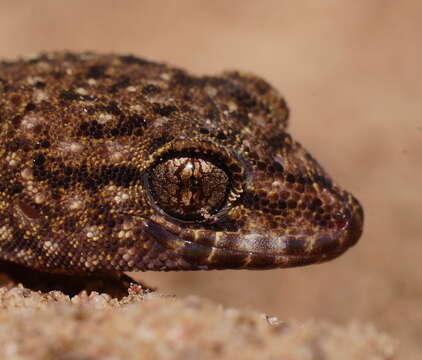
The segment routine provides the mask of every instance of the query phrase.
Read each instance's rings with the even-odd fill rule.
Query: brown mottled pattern
[[[49,272],[82,272],[235,268],[267,268],[295,266],[325,261],[334,258],[356,243],[362,232],[363,212],[356,199],[336,185],[306,150],[286,133],[288,109],[276,90],[261,79],[252,75],[231,72],[216,76],[193,76],[180,69],[130,56],[60,53],[51,53],[0,64],[0,259]]]

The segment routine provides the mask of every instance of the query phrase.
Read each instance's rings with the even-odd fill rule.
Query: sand
[[[373,325],[353,322],[345,326],[339,326],[324,322],[309,321],[302,323],[282,320],[260,313],[224,307],[196,296],[190,296],[184,299],[153,293],[144,295],[136,287],[132,289],[129,296],[116,300],[105,294],[92,293],[76,295],[71,298],[58,291],[42,294],[20,287],[9,289],[0,289],[0,358],[9,360],[88,359],[227,359],[275,359],[304,360],[309,359],[332,360],[381,360],[394,359],[395,342],[388,336],[378,331]]]

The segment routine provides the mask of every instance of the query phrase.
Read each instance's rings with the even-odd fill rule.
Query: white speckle
[[[75,142],[70,143],[66,142],[61,142],[60,141],[59,146],[63,151],[68,152],[79,152],[83,150],[83,145]]]
[[[146,98],[149,102],[154,103],[166,105],[169,105],[169,103],[172,103],[176,100],[173,98],[169,98],[169,97],[158,94],[159,95],[147,96],[146,97]]]
[[[3,241],[10,239],[12,236],[12,228],[7,225],[5,225],[0,228],[0,240],[4,240]]]
[[[167,73],[162,73],[160,76],[163,80],[168,81],[171,79],[171,74]]]
[[[6,157],[6,162],[10,165],[8,166],[15,167],[19,163],[21,159],[19,158],[18,157],[16,153],[9,153]]]
[[[33,85],[34,85],[38,82],[42,82],[44,81],[43,78],[42,78],[38,76],[28,76],[27,79],[28,84]]]
[[[77,143],[71,143],[70,146],[70,150],[73,152],[80,152],[83,148],[83,146],[81,144]]]
[[[209,86],[208,85],[205,89],[206,93],[211,97],[215,97],[217,94],[217,89],[213,87]]]
[[[87,81],[90,86],[95,86],[97,85],[97,81],[95,79],[91,78],[89,79],[87,80],[89,81]]]
[[[26,115],[23,119],[21,123],[21,126],[26,129],[29,130],[31,130],[44,121],[45,120],[41,117],[36,116],[32,115]]]
[[[86,89],[82,88],[78,88],[76,89],[76,93],[77,93],[81,95],[88,95],[88,91]]]
[[[113,119],[113,116],[112,115],[103,113],[104,114],[99,114],[98,118],[97,119],[98,123],[103,124],[104,124]]]
[[[21,171],[21,175],[24,180],[29,180],[33,178],[33,174],[32,169],[29,168],[25,168],[25,169]]]
[[[167,123],[169,120],[169,118],[165,117],[159,117],[154,120],[153,125],[154,127],[158,127],[163,125]]]
[[[130,86],[125,89],[129,92],[136,92],[137,88],[136,90],[136,87],[132,86]]]
[[[116,151],[117,152],[113,152],[110,156],[111,160],[115,162],[117,162],[122,161],[124,157],[122,152]]]
[[[33,99],[35,103],[39,103],[48,99],[49,98],[48,94],[45,91],[38,89],[34,91],[33,95]]]
[[[128,158],[128,153],[125,149],[123,145],[117,142],[109,142],[105,144],[105,145],[108,151],[108,154],[111,160],[115,162],[118,162]]]
[[[119,231],[117,235],[120,238],[130,238],[134,236],[132,229],[134,225],[131,221],[126,220],[122,225],[122,230]]]
[[[46,198],[44,194],[37,194],[34,199],[34,200],[36,204],[40,204],[44,202],[45,202]]]
[[[273,187],[280,187],[281,185],[281,183],[280,182],[276,180],[277,181],[273,181],[271,185]]]
[[[83,202],[81,200],[75,199],[71,201],[69,205],[69,209],[74,210],[81,209],[83,205]]]
[[[86,234],[87,238],[89,238],[93,240],[98,240],[100,235],[100,230],[98,226],[88,226]]]
[[[230,112],[234,112],[238,110],[238,108],[237,104],[233,102],[229,102],[228,105],[229,110]]]
[[[116,196],[114,197],[114,201],[118,203],[124,202],[125,201],[129,199],[129,195],[126,193],[122,192],[118,192]]]
[[[27,249],[29,250],[21,250],[17,252],[16,257],[21,258],[25,258],[29,260],[30,259],[34,258],[35,255],[31,249]]]
[[[27,187],[27,191],[29,192],[36,193],[38,190],[33,186],[33,182],[32,181],[28,183]]]
[[[43,248],[47,253],[47,254],[51,254],[55,252],[58,248],[58,244],[54,243],[53,243],[50,241],[45,241],[42,246]]]
[[[138,104],[134,105],[131,105],[130,107],[130,111],[136,112],[140,112],[142,110],[142,106]]]
[[[126,221],[124,221],[122,226],[123,230],[129,230],[133,228],[133,223],[130,221],[124,220]]]

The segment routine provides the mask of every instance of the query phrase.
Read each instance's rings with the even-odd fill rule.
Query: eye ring
[[[234,207],[239,200],[243,192],[244,186],[248,179],[249,172],[247,167],[242,158],[237,155],[236,152],[224,146],[217,144],[210,139],[203,137],[199,139],[192,139],[184,137],[170,141],[157,150],[152,154],[144,173],[144,187],[147,198],[152,208],[156,210],[158,214],[167,218],[172,221],[180,223],[215,223],[227,213],[230,209]],[[161,190],[161,187],[153,189],[152,181],[154,172],[160,164],[180,158],[190,158],[192,162],[199,162],[208,166],[207,172],[213,171],[212,168],[219,169],[217,175],[214,172],[214,180],[219,179],[220,183],[225,184],[225,188],[221,187],[221,192],[225,194],[218,199],[213,206],[203,209],[206,211],[198,212],[198,211],[204,203],[200,201],[196,203],[198,206],[195,214],[177,213],[172,211],[177,205],[177,201],[170,206],[163,206],[161,201],[157,197]],[[161,183],[169,182],[166,177],[160,175]]]

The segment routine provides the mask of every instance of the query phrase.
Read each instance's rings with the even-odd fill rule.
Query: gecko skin
[[[363,211],[357,200],[337,185],[307,151],[286,132],[288,110],[284,100],[274,88],[256,76],[234,72],[224,73],[220,76],[194,76],[177,68],[131,56],[64,53],[47,53],[35,57],[0,62],[0,260],[44,272],[70,274],[153,270],[248,269],[288,267],[322,262],[334,258],[356,243],[362,233]]]

